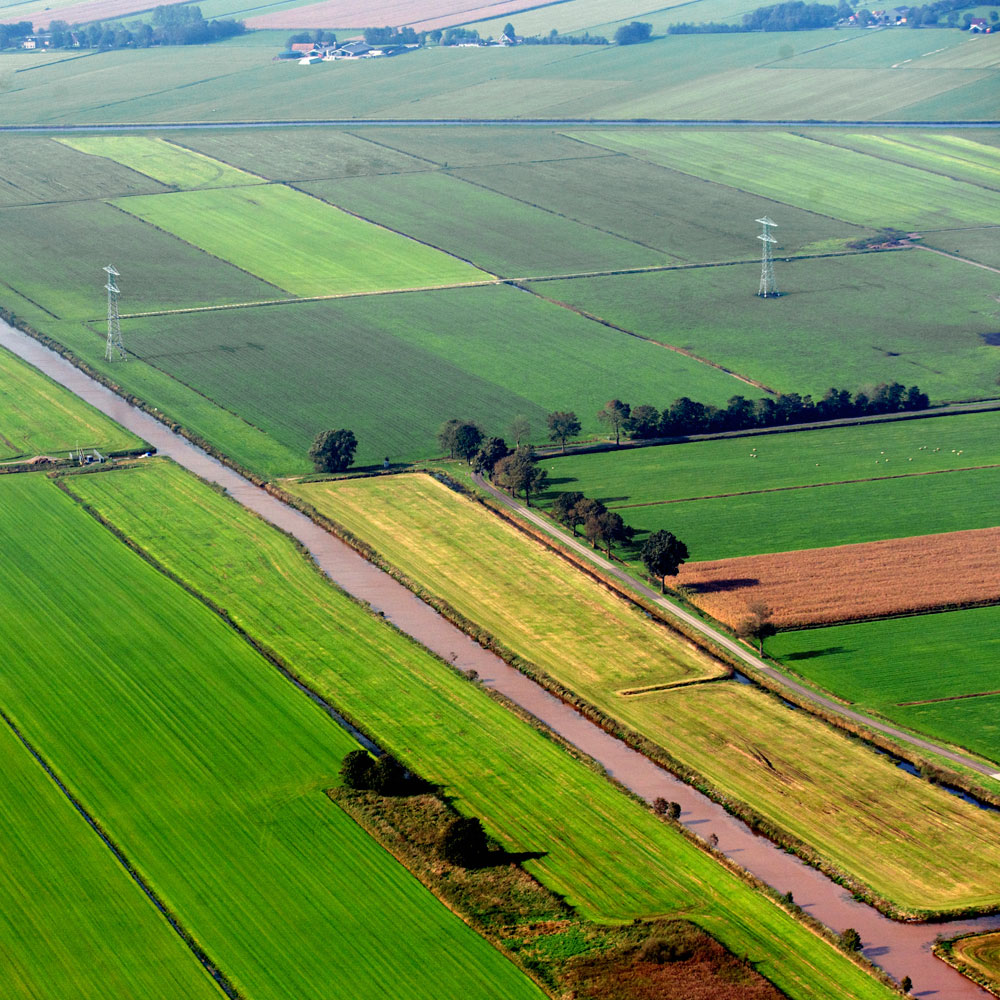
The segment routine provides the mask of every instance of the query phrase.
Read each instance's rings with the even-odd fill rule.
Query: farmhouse
[[[33,50],[39,48],[45,48],[51,45],[51,34],[27,35],[20,45],[24,49]]]
[[[989,24],[984,18],[975,18],[970,20],[968,28],[970,32],[977,33],[990,33],[991,29]]]

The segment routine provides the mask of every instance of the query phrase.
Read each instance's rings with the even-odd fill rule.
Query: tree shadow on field
[[[782,659],[786,661],[793,661],[810,659],[830,655],[836,655],[849,652],[848,648],[841,646],[835,646],[822,649],[809,650],[786,654]]]
[[[476,867],[480,869],[485,868],[503,867],[511,865],[521,865],[528,861],[541,859],[547,856],[547,851],[534,851],[511,852],[498,848],[493,848],[477,861]]]
[[[760,580],[756,578],[729,578],[698,583],[692,582],[687,585],[692,592],[700,594],[721,593],[753,587],[759,584]]]

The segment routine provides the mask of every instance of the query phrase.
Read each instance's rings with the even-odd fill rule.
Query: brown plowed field
[[[675,582],[692,589],[694,603],[718,619],[734,627],[747,616],[748,605],[761,600],[773,610],[772,624],[784,628],[858,620],[951,606],[1000,602],[1000,528],[989,528],[688,564],[683,566]]]
[[[478,4],[473,0],[326,0],[318,3],[246,19],[247,27],[264,29],[361,27],[372,25],[387,25],[396,27],[410,25],[419,30],[431,30],[514,13],[539,6],[537,0],[505,0],[492,4]]]
[[[82,24],[97,20],[116,19],[141,11],[149,10],[156,6],[156,0],[92,0],[90,2],[68,5],[26,15],[0,17],[0,23],[12,23],[23,19],[32,21],[36,30],[45,30],[52,20],[63,20],[72,24]]]

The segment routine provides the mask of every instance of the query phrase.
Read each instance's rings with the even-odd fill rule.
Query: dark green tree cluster
[[[477,30],[458,27],[453,27],[445,30],[440,42],[443,46],[450,46],[473,42],[478,43],[482,41]]]
[[[474,868],[483,864],[489,855],[489,842],[480,820],[473,817],[457,817],[447,825],[441,835],[438,846],[441,857],[450,864],[465,868]]]
[[[317,472],[329,472],[333,473],[345,471],[353,462],[357,444],[354,433],[347,429],[322,431],[315,439],[308,454]]]
[[[334,32],[321,29],[316,30],[299,32],[288,37],[286,45],[289,50],[293,44],[303,44],[310,43],[316,45],[337,45],[337,38]]]
[[[539,465],[532,449],[528,446],[522,445],[512,453],[498,460],[494,466],[491,477],[494,484],[515,496],[523,492],[526,504],[530,506],[531,497],[544,491],[548,483],[548,472]]]
[[[832,26],[852,13],[851,9],[843,5],[839,7],[823,4],[808,4],[798,0],[760,7],[743,15],[742,22],[738,24],[712,22],[694,23],[680,23],[668,26],[667,34],[725,33],[760,31],[772,32],[781,31],[809,30]]]
[[[497,463],[502,459],[508,456],[511,452],[504,439],[499,437],[490,437],[483,442],[473,458],[472,464],[475,470],[480,473],[491,476]]]
[[[573,491],[558,494],[549,511],[552,517],[560,523],[571,528],[573,534],[577,535],[577,527],[583,526],[585,536],[594,548],[604,545],[609,556],[612,552],[612,547],[616,544],[628,544],[635,535],[634,529],[624,523],[618,512],[609,511],[601,501],[586,497],[580,492]]]
[[[628,45],[646,42],[650,40],[652,31],[652,23],[632,21],[628,24],[622,25],[615,31],[614,40],[618,45]]]
[[[34,34],[33,25],[32,21],[24,21],[8,24],[0,24],[0,49],[19,46],[25,37]]]
[[[410,26],[396,28],[389,26],[383,27],[368,27],[363,30],[363,38],[367,45],[380,47],[413,44],[424,44],[426,37],[426,32],[417,32]]]
[[[354,790],[370,790],[385,796],[395,796],[407,794],[410,790],[411,778],[401,764],[392,756],[385,754],[375,759],[365,750],[359,749],[346,754],[341,766],[340,775],[345,786]]]
[[[453,418],[441,425],[437,436],[439,445],[452,458],[458,457],[464,459],[471,464],[484,440],[484,434],[479,425],[471,421],[465,421]]]
[[[615,431],[617,444],[620,432],[636,440],[798,424],[861,416],[927,409],[930,398],[915,385],[907,388],[900,383],[880,383],[871,393],[859,392],[853,396],[848,390],[831,388],[819,400],[793,393],[751,400],[739,395],[731,397],[726,407],[718,408],[682,396],[661,412],[649,405],[633,407],[618,400],[611,400],[598,416]]]
[[[586,31],[581,35],[561,35],[555,28],[548,35],[525,37],[521,40],[524,45],[608,45],[609,41],[605,36],[591,35]]]

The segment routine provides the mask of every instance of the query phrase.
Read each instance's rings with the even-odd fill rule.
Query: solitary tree
[[[479,819],[460,817],[451,821],[443,832],[439,844],[440,855],[449,863],[466,868],[475,867],[484,860],[488,849],[487,837]]]
[[[862,947],[862,941],[859,933],[856,929],[849,927],[842,932],[840,939],[842,946],[849,951],[860,951]]]
[[[649,574],[659,579],[661,584],[661,593],[665,591],[665,576],[676,576],[681,564],[688,558],[689,554],[686,544],[679,540],[672,532],[660,529],[650,534],[643,544],[640,555]]]
[[[353,463],[357,442],[353,432],[346,429],[324,431],[317,435],[309,451],[309,457],[318,472],[343,472]]]
[[[494,467],[493,480],[500,487],[508,490],[514,495],[522,491],[529,507],[531,495],[543,491],[548,481],[548,475],[546,470],[537,465],[531,449],[527,447],[520,447],[513,454],[499,460]]]
[[[437,439],[440,447],[448,453],[449,457],[455,457],[456,437],[457,430],[464,423],[456,418],[452,418],[444,422],[440,427],[437,435]]]
[[[567,438],[576,437],[581,432],[581,425],[575,413],[571,411],[555,411],[547,415],[547,425],[549,429],[549,439],[555,441],[559,441],[564,454]]]
[[[763,653],[762,646],[763,640],[775,634],[777,630],[770,620],[774,613],[763,601],[755,601],[748,605],[748,614],[737,626],[737,634],[742,637],[752,637],[758,641],[759,654]]]
[[[370,773],[370,787],[380,795],[389,796],[400,794],[404,789],[406,781],[406,772],[402,765],[394,758],[388,754],[384,754],[374,764]]]
[[[346,755],[341,765],[340,772],[344,785],[349,788],[358,790],[371,788],[371,775],[375,762],[365,750],[359,749],[350,752]]]
[[[630,405],[614,399],[609,401],[597,415],[600,421],[608,425],[615,435],[616,448],[620,443],[620,433],[630,416]]]
[[[519,448],[524,442],[525,444],[530,436],[530,424],[527,417],[519,414],[514,417],[509,428],[509,435],[514,440],[515,448]]]
[[[909,994],[912,989],[912,979],[907,975],[902,978],[900,982],[900,986],[905,994]]]
[[[484,437],[482,430],[473,422],[464,422],[455,429],[454,436],[455,440],[454,452],[457,456],[465,459],[470,463],[482,444]]]

